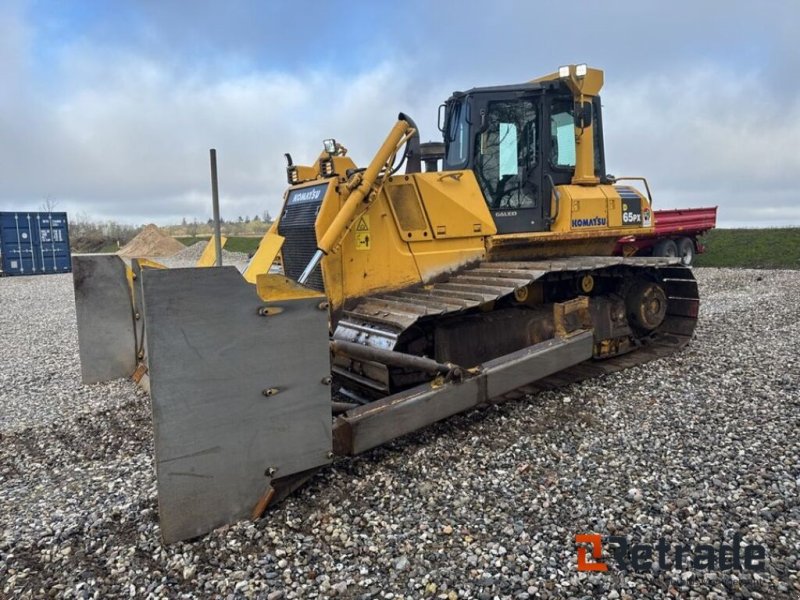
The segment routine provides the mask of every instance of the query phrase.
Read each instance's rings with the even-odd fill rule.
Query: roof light
[[[336,154],[337,149],[336,147],[336,143],[335,139],[324,139],[323,142],[324,149],[328,154],[332,156]]]
[[[559,78],[568,78],[570,75],[570,67],[568,66],[560,66],[558,72]]]
[[[580,64],[576,66],[575,71],[576,77],[581,78],[581,77],[585,77],[587,74],[588,69],[587,64],[583,63],[585,64]]]

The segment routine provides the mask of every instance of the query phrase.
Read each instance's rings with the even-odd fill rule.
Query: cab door
[[[540,137],[541,103],[538,96],[513,94],[515,95],[493,93],[474,98],[472,115],[478,115],[479,123],[474,141],[473,163],[476,176],[493,217],[499,233],[511,233],[545,231],[548,227],[542,193],[542,163],[539,143]]]

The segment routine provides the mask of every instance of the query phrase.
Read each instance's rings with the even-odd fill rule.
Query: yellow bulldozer
[[[117,256],[76,258],[74,277],[83,379],[87,383],[130,376],[148,388],[152,404],[161,532],[165,542],[191,538],[238,519],[255,518],[338,456],[355,455],[459,412],[614,371],[672,353],[690,341],[698,313],[698,288],[691,271],[672,258],[611,256],[618,238],[653,231],[650,191],[644,178],[615,178],[606,174],[600,96],[603,71],[571,64],[529,83],[456,91],[439,109],[442,142],[422,144],[414,121],[402,113],[367,168],[357,167],[342,144],[328,139],[313,166],[296,165],[288,154],[288,186],[280,214],[244,274],[233,267],[201,269],[157,269],[135,260],[129,269]],[[282,260],[283,274],[267,272],[277,255]],[[619,182],[624,179],[640,179],[646,192]]]

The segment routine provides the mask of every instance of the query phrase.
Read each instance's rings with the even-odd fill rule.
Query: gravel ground
[[[70,276],[0,279],[0,597],[191,597],[204,596],[277,598],[338,597],[536,598],[559,597],[651,598],[800,597],[800,435],[800,304],[800,272],[696,269],[703,299],[697,337],[683,354],[605,377],[454,418],[353,460],[340,460],[257,523],[240,523],[190,542],[164,547],[159,543],[148,399],[128,381],[81,387]],[[576,571],[575,533],[625,534],[634,542],[654,543],[663,536],[673,543],[730,543],[735,531],[767,548],[767,570],[762,573],[670,569],[643,574],[620,570],[610,558],[608,572],[586,573]]]
[[[207,241],[200,241],[188,246],[176,254],[168,258],[160,259],[154,259],[173,267],[180,266],[193,267],[206,248]],[[234,264],[239,265],[246,264],[248,259],[247,254],[239,252],[230,252],[222,248],[222,255],[223,264],[228,265]]]

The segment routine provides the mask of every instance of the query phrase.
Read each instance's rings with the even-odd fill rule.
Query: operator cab
[[[441,108],[440,127],[444,135],[445,151],[443,162],[443,171],[471,169],[475,174],[499,233],[514,233],[548,231],[551,225],[551,199],[554,186],[572,183],[576,164],[576,136],[582,129],[576,129],[575,113],[579,114],[580,123],[593,130],[594,176],[604,179],[605,167],[602,133],[600,96],[589,97],[584,105],[576,104],[574,94],[563,81],[557,79],[517,85],[477,88],[464,92],[455,92]]]

